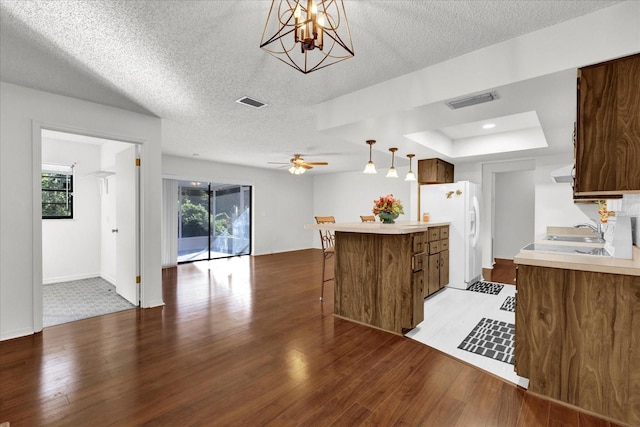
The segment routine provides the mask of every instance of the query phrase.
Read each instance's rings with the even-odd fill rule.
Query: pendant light
[[[398,175],[394,165],[395,152],[399,149],[395,148],[389,148],[389,150],[392,154],[392,164],[388,171],[387,175],[385,176],[388,178],[398,178]]]
[[[365,142],[369,145],[370,149],[370,155],[369,160],[363,172],[366,174],[376,174],[377,172],[375,168],[375,166],[372,160],[372,145],[376,143],[376,141],[374,140],[368,140]]]
[[[409,159],[410,163],[409,170],[405,178],[405,181],[416,181],[416,177],[413,171],[412,170],[412,158],[415,157],[415,154],[407,154],[407,156]]]

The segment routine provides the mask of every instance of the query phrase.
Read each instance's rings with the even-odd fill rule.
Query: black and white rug
[[[470,291],[484,293],[493,295],[497,295],[502,289],[504,285],[499,283],[483,281],[478,281],[470,286],[467,290]]]
[[[506,311],[515,312],[515,297],[508,296],[505,300],[501,306],[500,309]]]
[[[457,348],[513,365],[514,363],[514,343],[515,325],[510,323],[486,318],[482,318],[480,322],[475,326],[471,332]]]

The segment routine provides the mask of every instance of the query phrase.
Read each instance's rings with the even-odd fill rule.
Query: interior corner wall
[[[160,257],[161,161],[161,122],[158,118],[6,83],[0,81],[0,207],[0,341],[30,334],[42,330],[42,256],[40,188],[40,166],[42,158],[39,130],[44,128],[139,143],[143,145],[141,212],[143,220],[141,235],[141,303],[144,308],[163,305]]]
[[[311,174],[293,175],[288,173],[286,169],[273,170],[220,163],[203,160],[164,155],[162,159],[162,177],[179,180],[193,180],[251,186],[253,202],[252,209],[252,255],[260,255],[312,248],[312,237],[310,231],[304,229],[304,225],[313,222],[312,203],[313,186]]]
[[[42,162],[60,165],[74,165],[73,186],[73,219],[42,219],[42,253],[43,283],[47,284],[100,276],[100,220],[101,216],[99,183],[93,173],[100,169],[100,149],[98,145],[43,139],[42,144]]]

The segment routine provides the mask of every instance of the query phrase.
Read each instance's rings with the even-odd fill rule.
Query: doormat
[[[515,325],[510,323],[486,318],[482,318],[482,320],[475,326],[471,332],[457,348],[513,365],[514,363],[514,343]]]
[[[515,312],[515,297],[508,296],[505,300],[500,308],[500,310],[508,311],[511,312]]]
[[[504,285],[499,283],[483,281],[478,281],[470,286],[467,290],[470,291],[484,293],[493,295],[497,295],[502,289]]]

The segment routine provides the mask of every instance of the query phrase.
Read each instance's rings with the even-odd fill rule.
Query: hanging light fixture
[[[377,172],[375,168],[375,166],[372,160],[372,145],[376,143],[376,141],[374,140],[368,140],[365,142],[369,145],[370,149],[370,155],[369,160],[363,172],[366,174],[376,174]]]
[[[388,171],[387,175],[385,176],[388,178],[398,178],[398,175],[394,165],[395,152],[399,149],[395,148],[389,148],[389,150],[392,154],[392,164]]]
[[[260,48],[267,52],[288,65],[306,74],[355,56],[343,1],[339,0],[273,0],[262,36]]]
[[[412,170],[412,158],[415,157],[415,154],[407,154],[407,156],[409,159],[410,163],[409,170],[405,178],[405,181],[416,181],[416,177],[413,171]]]

